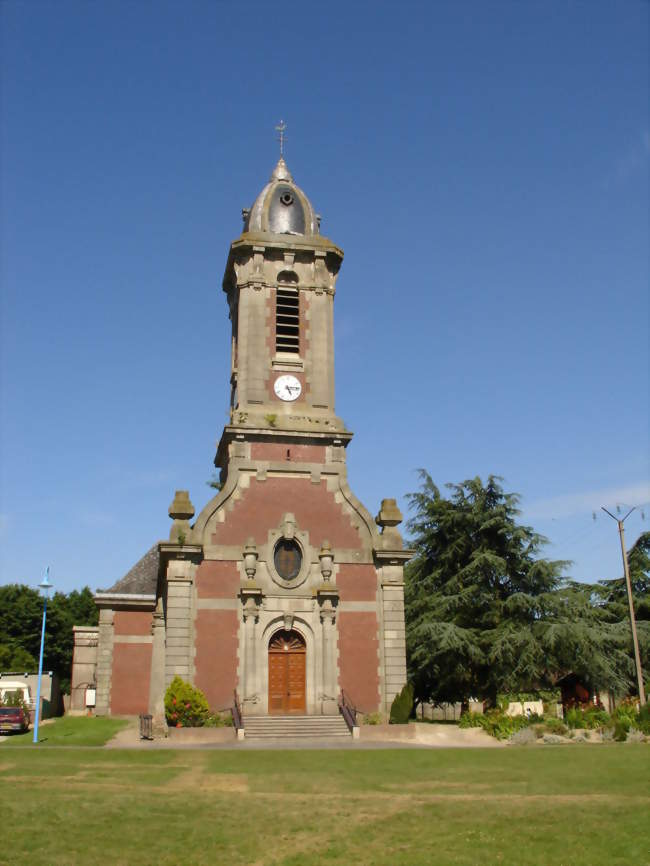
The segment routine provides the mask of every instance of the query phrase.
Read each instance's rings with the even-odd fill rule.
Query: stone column
[[[162,599],[158,599],[157,607],[153,614],[152,631],[153,639],[149,699],[149,712],[153,717],[154,734],[165,736],[166,732],[166,727],[164,703],[165,683],[165,623]]]
[[[96,715],[106,715],[110,713],[110,697],[112,677],[113,646],[114,640],[114,611],[109,608],[101,608],[99,615],[97,661]]]
[[[336,610],[339,598],[337,588],[326,581],[317,591],[322,634],[322,690],[320,694],[322,715],[337,714],[337,692],[335,654],[336,648],[336,636],[335,632]]]

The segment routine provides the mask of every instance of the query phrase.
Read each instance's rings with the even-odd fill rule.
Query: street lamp
[[[49,565],[46,569],[43,580],[39,585],[39,589],[43,590],[44,599],[44,603],[39,661],[37,692],[35,718],[33,740],[34,744],[38,742],[38,730],[40,710],[40,706],[41,684],[45,635],[46,619],[47,603],[49,592],[53,585],[49,581]]]

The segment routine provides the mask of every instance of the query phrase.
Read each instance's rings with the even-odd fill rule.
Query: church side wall
[[[110,699],[110,710],[111,714],[132,715],[148,712],[153,640],[152,633],[152,613],[141,611],[115,611],[113,621],[113,642]]]

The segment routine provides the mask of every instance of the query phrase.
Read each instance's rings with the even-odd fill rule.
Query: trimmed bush
[[[413,708],[414,698],[414,690],[412,685],[407,683],[400,692],[394,699],[391,706],[389,724],[407,724]]]
[[[168,725],[172,727],[198,727],[203,726],[210,715],[210,711],[207,701],[203,692],[176,676],[172,681],[165,694],[165,712]]]

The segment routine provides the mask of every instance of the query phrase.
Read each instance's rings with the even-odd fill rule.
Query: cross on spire
[[[275,130],[280,134],[276,137],[280,144],[280,156],[283,157],[285,134],[287,127],[284,120],[280,120],[279,124],[275,126]]]

